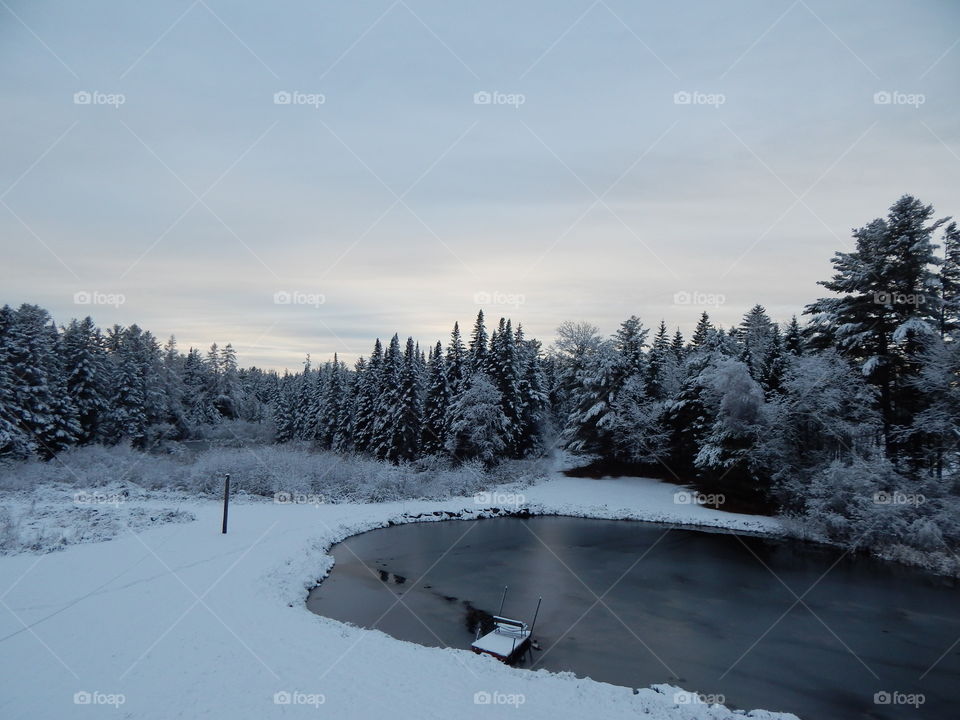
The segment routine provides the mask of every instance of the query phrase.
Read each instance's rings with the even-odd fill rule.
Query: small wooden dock
[[[480,637],[481,628],[478,628],[477,637],[471,644],[472,650],[478,654],[487,654],[509,664],[520,657],[530,648],[533,629],[542,599],[538,600],[531,627],[522,621],[505,617],[499,614],[494,616],[494,630]],[[507,590],[505,586],[500,606],[501,614]]]

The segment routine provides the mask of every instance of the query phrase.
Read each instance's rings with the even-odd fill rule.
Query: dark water
[[[729,707],[791,711],[805,720],[905,718],[960,718],[960,643],[960,588],[957,583],[863,557],[853,559],[834,550],[755,537],[672,529],[645,523],[542,517],[409,524],[353,536],[333,549],[336,564],[331,576],[309,594],[308,607],[318,614],[383,631],[395,637],[425,645],[468,648],[477,626],[498,610],[503,585],[510,585],[503,614],[530,621],[539,594],[544,598],[534,634],[539,646],[522,664],[637,688],[667,681],[704,694],[723,694]],[[875,692],[923,693],[926,702],[919,706],[874,703]]]

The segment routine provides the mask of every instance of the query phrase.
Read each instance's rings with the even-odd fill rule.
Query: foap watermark
[[[678,691],[674,693],[673,702],[679,705],[713,705],[718,704],[722,705],[726,703],[725,695],[721,694],[709,694],[694,692]]]
[[[525,703],[525,695],[518,693],[505,693],[497,691],[477,691],[472,698],[475,705],[502,705],[511,706],[517,709]]]
[[[880,491],[873,494],[873,503],[883,505],[901,505],[918,506],[923,504],[927,501],[925,495],[918,493],[905,493],[898,491]]]
[[[73,494],[74,503],[82,505],[109,505],[115,508],[126,501],[126,497],[119,493],[107,493],[96,491],[80,491]]]
[[[695,90],[693,91],[682,90],[673,93],[673,102],[677,105],[704,105],[718,108],[726,103],[726,96],[721,93],[707,93]]]
[[[707,306],[717,308],[725,303],[726,299],[725,295],[718,293],[712,293],[696,291],[689,291],[684,290],[674,293],[673,298],[674,305]]]
[[[921,693],[906,693],[898,691],[880,691],[874,694],[874,703],[878,705],[908,705],[917,708],[925,703],[925,695]]]
[[[677,491],[673,497],[674,503],[678,505],[700,505],[717,507],[725,503],[725,495],[720,493],[710,494],[692,491]]]
[[[883,90],[874,93],[873,98],[874,105],[904,105],[918,108],[925,103],[926,99],[924,94],[918,93],[906,93],[894,90],[894,91]]]
[[[474,294],[473,298],[475,305],[498,305],[509,306],[517,308],[525,303],[526,299],[524,294],[498,291],[479,291]]]
[[[504,105],[511,106],[517,109],[526,102],[526,96],[521,93],[506,93],[499,91],[487,91],[478,91],[473,94],[473,103],[476,105]]]
[[[325,504],[325,497],[321,494],[280,491],[274,494],[274,502],[277,504],[286,504],[309,505],[319,506]]]
[[[105,305],[117,308],[126,302],[125,294],[117,293],[108,293],[94,290],[94,291],[81,290],[73,294],[73,303],[77,305]]]
[[[874,291],[874,303],[887,306],[900,305],[910,305],[917,306],[925,304],[926,300],[926,296],[922,294],[903,293],[892,291]]]
[[[300,691],[291,691],[281,690],[273,694],[273,701],[275,705],[297,705],[310,706],[317,708],[326,703],[326,698],[324,694],[318,693],[308,693]]]
[[[308,93],[295,90],[293,91],[278,91],[273,94],[273,103],[276,105],[295,105],[310,106],[317,109],[326,103],[326,96],[321,93]]]
[[[102,705],[111,706],[117,709],[126,702],[126,698],[124,694],[120,693],[108,693],[97,691],[91,691],[81,690],[73,694],[73,703],[76,705]]]
[[[325,304],[326,299],[324,294],[308,292],[280,290],[273,293],[273,302],[277,305],[304,305],[316,307]]]
[[[484,491],[474,494],[474,503],[478,505],[489,506],[511,506],[518,507],[526,503],[526,498],[524,494],[493,491]]]
[[[76,105],[103,105],[112,106],[117,109],[126,102],[126,98],[124,94],[120,93],[107,93],[99,91],[92,91],[82,90],[73,93],[73,103]]]

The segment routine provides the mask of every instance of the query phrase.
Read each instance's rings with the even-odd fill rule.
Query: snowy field
[[[649,479],[577,479],[558,475],[531,488],[498,487],[487,495],[453,500],[332,505],[241,500],[231,506],[229,535],[220,535],[220,505],[214,501],[181,500],[174,521],[146,529],[124,530],[113,541],[80,543],[49,554],[19,554],[0,558],[0,716],[13,719],[112,718],[177,718],[446,717],[567,717],[720,719],[744,715],[700,702],[693,688],[624,688],[564,674],[514,669],[467,651],[423,647],[316,616],[304,606],[306,590],[329,571],[332,560],[325,552],[333,543],[355,533],[425,514],[431,519],[457,513],[470,518],[493,506],[514,510],[518,503],[536,512],[603,518],[629,518],[777,534],[777,520],[721,512],[676,500],[677,486]],[[148,518],[160,508],[155,501],[132,499],[125,504],[143,504]],[[796,716],[757,710],[746,715],[755,718],[792,718]],[[197,519],[184,522],[182,512]],[[74,500],[65,492],[64,506]]]

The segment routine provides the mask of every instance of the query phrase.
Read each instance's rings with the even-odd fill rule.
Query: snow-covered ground
[[[781,529],[775,519],[720,512],[677,500],[678,487],[650,479],[580,479],[557,476],[527,488],[498,487],[485,496],[450,500],[336,505],[240,501],[231,506],[229,535],[220,534],[220,506],[214,501],[185,501],[179,507],[197,520],[123,532],[111,541],[75,545],[54,553],[0,557],[0,717],[33,720],[72,718],[228,718],[238,720],[271,717],[416,718],[567,717],[719,719],[744,716],[669,686],[631,689],[555,673],[515,669],[463,650],[427,648],[313,615],[304,607],[305,591],[330,570],[329,545],[350,535],[393,522],[447,517],[450,512],[470,518],[495,505],[513,510],[518,502],[536,512],[607,518],[629,518],[776,533]],[[755,710],[749,718],[790,718],[795,716]]]

